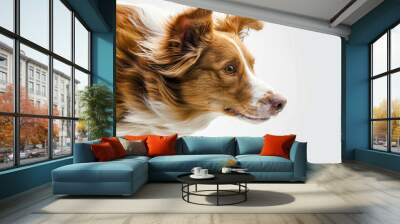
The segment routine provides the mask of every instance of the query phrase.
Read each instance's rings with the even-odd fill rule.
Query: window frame
[[[400,21],[397,21],[374,39],[368,44],[369,50],[369,100],[369,136],[369,140],[370,150],[383,152],[394,154],[400,154],[400,152],[396,152],[392,151],[392,121],[400,120],[400,117],[392,117],[392,100],[391,95],[392,91],[392,87],[391,83],[392,75],[396,75],[396,73],[400,72],[400,67],[395,68],[391,69],[391,33],[392,29],[400,25]],[[386,107],[387,113],[385,118],[373,118],[373,81],[376,79],[382,78],[386,76],[387,96],[387,103]],[[387,36],[387,53],[387,60],[386,71],[382,73],[374,75],[373,72],[373,44],[386,34]],[[374,148],[373,127],[373,121],[387,121],[387,127],[386,150],[381,150]]]
[[[71,104],[75,105],[75,69],[87,74],[89,81],[88,86],[92,85],[92,59],[91,55],[92,43],[91,44],[92,31],[83,20],[72,8],[65,0],[59,0],[67,9],[71,11],[71,59],[67,59],[53,51],[53,20],[53,0],[48,0],[49,4],[49,45],[48,49],[27,39],[20,35],[20,0],[14,0],[13,3],[14,16],[13,21],[14,30],[12,31],[0,26],[0,34],[13,40],[14,47],[12,54],[13,60],[12,68],[14,83],[14,87],[13,112],[4,112],[0,111],[0,116],[9,116],[13,118],[13,166],[0,168],[0,172],[6,170],[15,169],[19,167],[27,166],[52,160],[56,160],[72,156],[74,152],[75,134],[76,121],[80,118],[75,116],[75,109],[72,105],[70,116],[53,115],[53,64],[53,59],[57,60],[71,67],[71,89],[72,95]],[[48,91],[48,111],[46,115],[20,113],[20,106],[20,45],[22,44],[48,56],[49,60],[48,65],[48,82],[46,90]],[[40,161],[26,164],[21,164],[20,157],[20,119],[25,117],[30,118],[43,118],[47,119],[48,125],[48,133],[47,140],[49,144],[47,145],[48,157]],[[67,155],[57,156],[52,155],[54,151],[53,142],[53,122],[57,120],[62,120],[71,121],[71,153]],[[75,17],[83,25],[88,32],[88,70],[75,63]],[[36,70],[33,70],[34,80],[36,80]],[[30,75],[27,71],[26,78],[30,81]],[[41,78],[38,82],[41,83]]]

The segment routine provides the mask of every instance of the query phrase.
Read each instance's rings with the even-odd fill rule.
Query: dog
[[[225,115],[236,117],[254,123],[264,122],[282,111],[287,102],[285,98],[271,89],[267,84],[255,76],[253,67],[255,60],[242,41],[249,29],[257,31],[263,29],[263,22],[254,19],[228,15],[222,18],[215,18],[210,10],[195,8],[189,8],[173,16],[160,18],[160,12],[144,7],[117,4],[116,45],[117,84],[116,99],[117,131],[118,135],[133,134],[166,134],[177,133],[181,135],[189,135],[208,126],[210,122],[218,116]]]

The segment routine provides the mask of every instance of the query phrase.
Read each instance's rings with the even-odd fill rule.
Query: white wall
[[[250,32],[244,42],[256,60],[255,69],[256,75],[268,83],[289,100],[285,109],[276,117],[261,124],[251,124],[231,117],[220,117],[213,121],[206,129],[197,132],[193,135],[214,136],[262,136],[267,133],[276,134],[287,134],[292,133],[297,135],[297,141],[308,141],[308,161],[314,163],[336,163],[341,161],[341,42],[339,37],[269,23],[265,23],[264,29],[260,31]],[[151,2],[173,13],[182,9],[182,5],[158,0],[152,0]],[[141,0],[126,0],[118,2],[144,3],[149,1]]]
[[[268,83],[288,99],[287,107],[276,117],[259,125],[251,124],[231,117],[220,117],[213,121],[208,128],[198,132],[194,135],[218,136],[223,135],[246,136],[261,136],[266,133],[277,134],[285,134],[292,133],[296,134],[299,141],[308,141],[308,161],[314,163],[336,163],[341,161],[341,47],[340,38],[328,35],[269,23],[265,23],[265,28],[260,31],[250,32],[245,40],[245,44],[256,59],[255,69],[256,75]]]

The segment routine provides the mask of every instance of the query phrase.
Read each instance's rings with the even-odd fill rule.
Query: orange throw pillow
[[[275,136],[268,134],[264,136],[264,144],[262,149],[261,150],[260,155],[265,156],[278,156],[283,157],[289,159],[290,157],[290,149],[294,141],[295,141],[296,135]]]
[[[126,155],[126,151],[121,143],[117,137],[103,137],[101,140],[101,142],[108,142],[112,147],[114,151],[117,158],[125,157]]]
[[[115,154],[115,152],[110,143],[106,142],[104,142],[97,144],[93,144],[91,145],[91,149],[97,161],[103,162],[104,161],[108,161],[116,159],[117,157]]]
[[[147,135],[139,136],[133,136],[128,135],[124,136],[125,139],[131,141],[146,141],[147,137],[148,137]]]
[[[152,157],[156,156],[169,155],[175,155],[176,153],[176,146],[177,134],[173,134],[175,135],[167,136],[162,136],[152,135],[148,136],[146,142],[147,142],[148,152],[148,156]]]

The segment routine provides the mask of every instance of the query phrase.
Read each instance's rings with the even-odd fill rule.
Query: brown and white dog
[[[221,19],[213,18],[212,11],[195,8],[188,9],[171,17],[167,17],[163,20],[155,20],[154,17],[159,18],[159,14],[151,11],[147,8],[129,5],[117,5],[117,12],[117,122],[117,131],[119,135],[130,134],[168,134],[172,133],[189,134],[206,127],[213,119],[220,115],[227,115],[254,122],[262,122],[279,113],[286,104],[286,99],[274,92],[261,80],[254,75],[253,67],[255,60],[242,42],[245,32],[249,29],[259,30],[263,28],[263,23],[253,19],[228,15]]]

